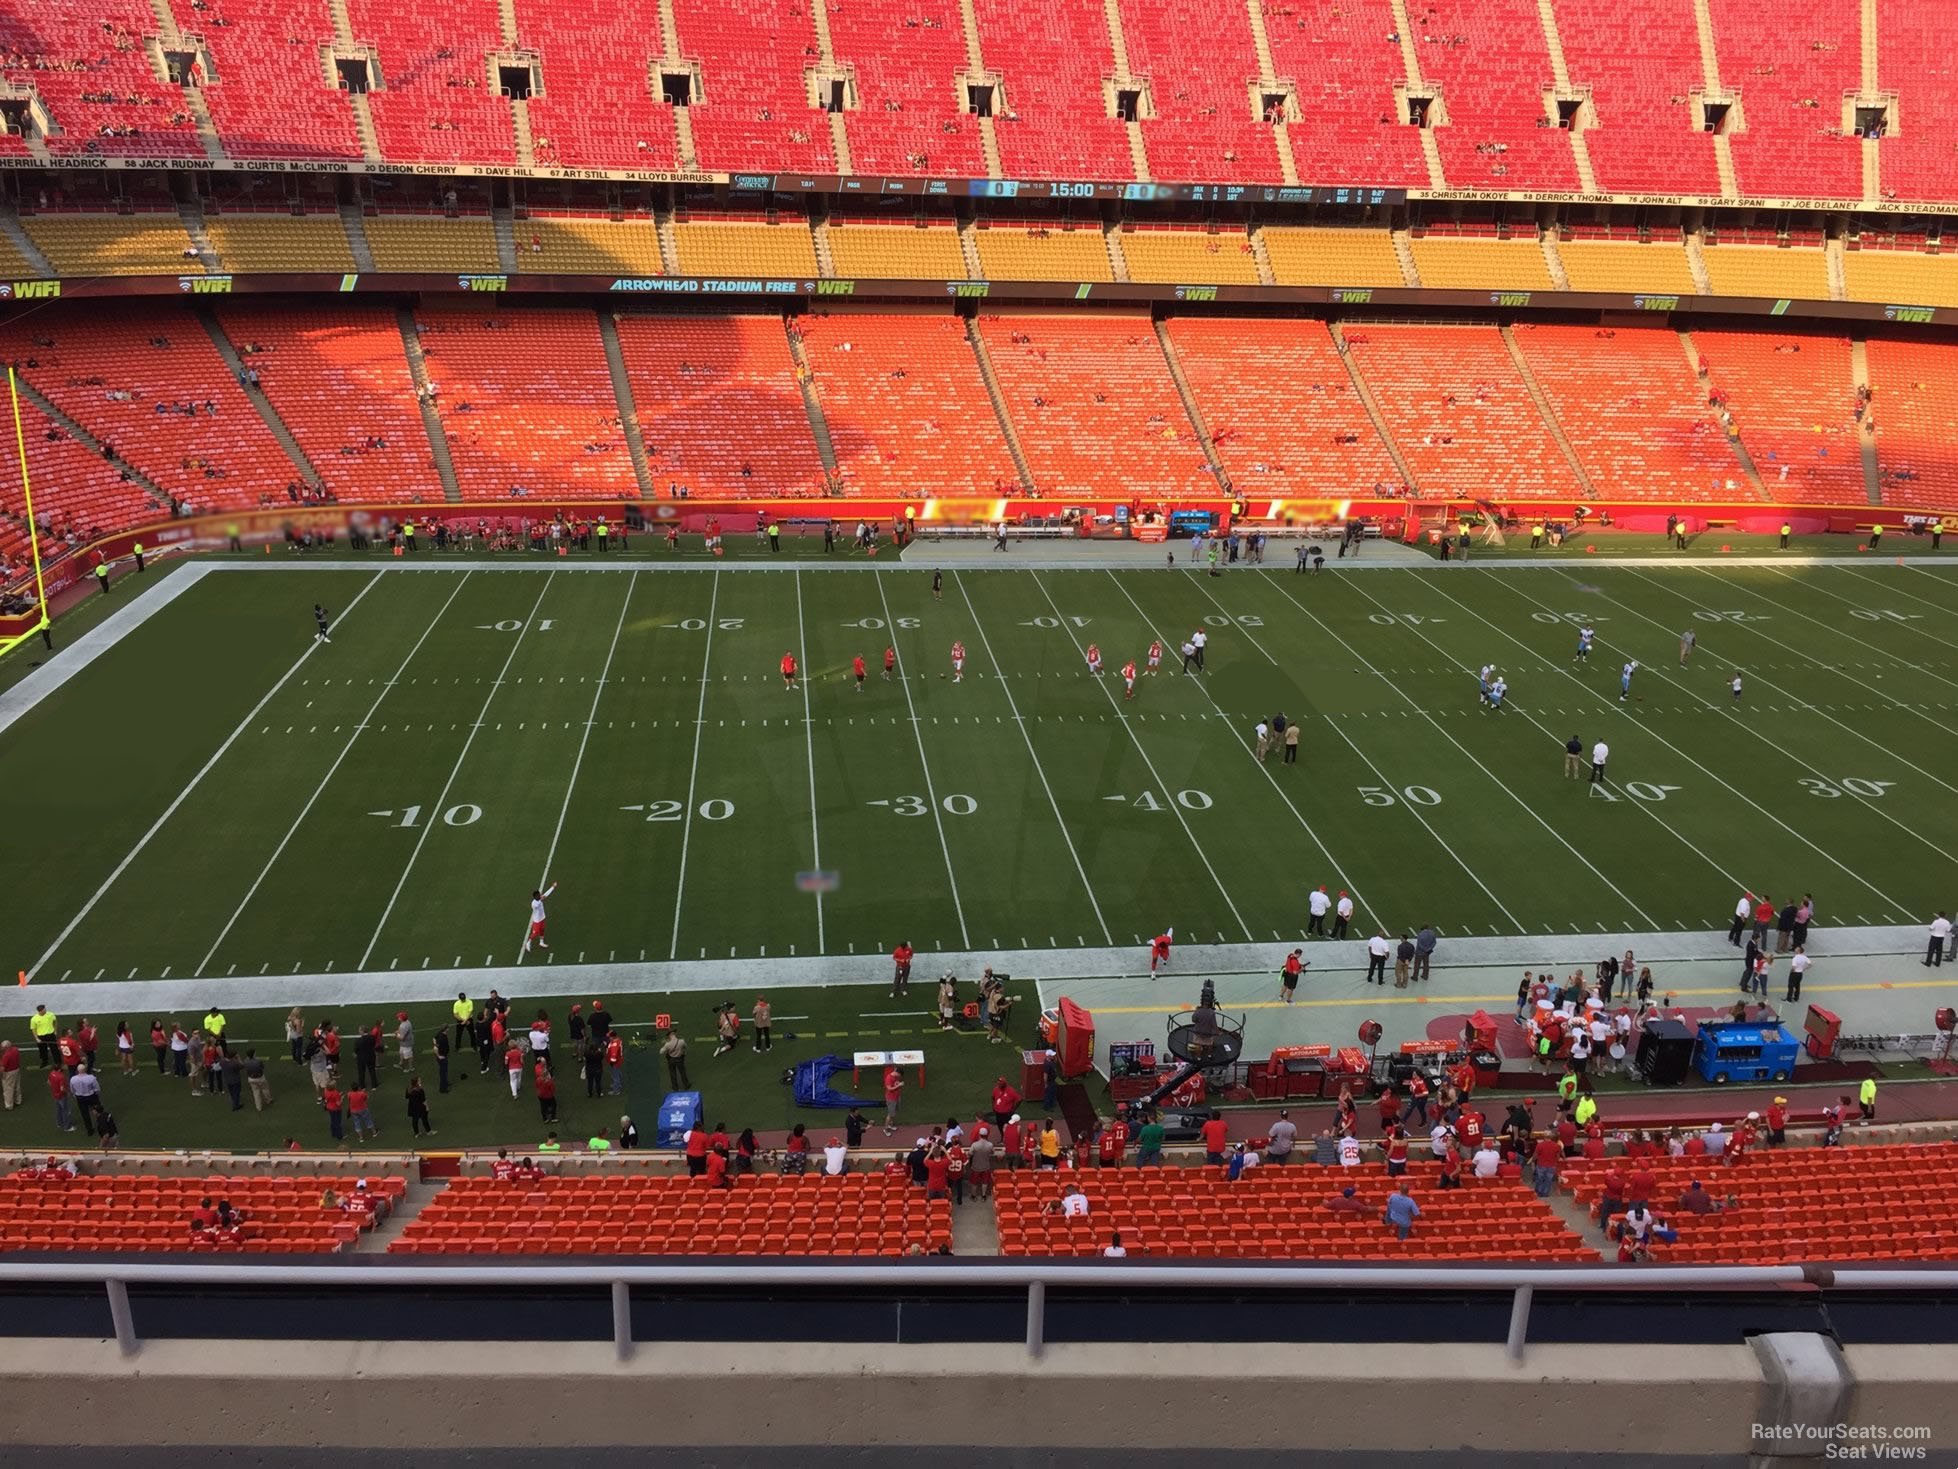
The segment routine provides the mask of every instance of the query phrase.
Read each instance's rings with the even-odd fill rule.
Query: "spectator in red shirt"
[[[885,1132],[888,1136],[895,1132],[902,1089],[905,1083],[900,1069],[893,1065],[886,1067],[883,1078],[883,1085],[885,1108]]]
[[[1462,1150],[1471,1156],[1480,1149],[1484,1133],[1484,1121],[1480,1112],[1472,1108],[1464,1108],[1457,1125],[1457,1134]]]
[[[1400,1100],[1398,1094],[1390,1084],[1379,1096],[1377,1103],[1383,1137],[1398,1122],[1400,1111]]]
[[[1555,1186],[1563,1150],[1554,1136],[1546,1135],[1536,1141],[1533,1154],[1534,1170],[1532,1183],[1538,1197],[1548,1198]]]
[[[1785,1142],[1785,1130],[1788,1114],[1786,1097],[1775,1096],[1765,1115],[1766,1131],[1766,1141],[1769,1146],[1778,1147]]]
[[[1400,1177],[1406,1174],[1409,1147],[1406,1131],[1395,1123],[1389,1129],[1381,1144],[1386,1160],[1388,1177]]]
[[[534,1070],[534,1085],[540,1108],[540,1121],[551,1122],[558,1120],[555,1081],[547,1062],[539,1061]]]
[[[21,1075],[22,1057],[16,1044],[10,1040],[0,1040],[0,1108],[12,1110],[21,1104]]]
[[[48,1071],[48,1082],[53,1102],[56,1125],[62,1131],[75,1131],[71,1113],[70,1093],[68,1072],[57,1065]]]
[[[1684,1145],[1684,1153],[1688,1156],[1705,1156],[1707,1150],[1703,1135],[1697,1131],[1686,1137]]]
[[[703,1128],[696,1126],[688,1130],[684,1140],[684,1150],[688,1175],[697,1177],[706,1173],[706,1160],[708,1149],[708,1135]]]
[[[705,1175],[708,1187],[721,1189],[732,1188],[732,1183],[729,1174],[729,1160],[726,1150],[715,1150],[708,1153],[705,1162]]]
[[[998,1078],[992,1093],[992,1106],[995,1125],[1003,1128],[1023,1098],[1004,1076]]]
[[[83,1054],[81,1044],[72,1031],[65,1029],[60,1033],[57,1043],[58,1056],[62,1066],[71,1077],[83,1062]]]
[[[1339,1194],[1326,1199],[1325,1206],[1329,1211],[1339,1214],[1359,1216],[1370,1212],[1370,1206],[1363,1200],[1358,1197],[1356,1187],[1346,1186]]]
[[[1445,1189],[1460,1188],[1462,1163],[1460,1154],[1451,1141],[1445,1148],[1440,1158],[1439,1187]]]
[[[1002,1127],[1002,1146],[1009,1168],[1017,1168],[1020,1163],[1020,1152],[1022,1124],[1019,1114],[1013,1113]]]
[[[343,1095],[336,1085],[329,1083],[322,1094],[322,1104],[328,1118],[330,1134],[333,1140],[338,1142],[343,1140]]]
[[[497,1160],[493,1163],[491,1176],[496,1181],[511,1181],[516,1173],[516,1165],[508,1159],[507,1149],[499,1149]]]
[[[1213,1116],[1201,1125],[1200,1130],[1206,1154],[1205,1164],[1220,1165],[1226,1161],[1228,1130],[1227,1124],[1221,1116]]]
[[[941,1147],[933,1147],[925,1161],[927,1199],[949,1198],[949,1163],[945,1150]]]
[[[1558,1144],[1563,1153],[1568,1156],[1575,1153],[1578,1131],[1576,1123],[1566,1115],[1556,1125],[1556,1136]]]
[[[511,1095],[514,1099],[520,1095],[522,1084],[524,1057],[521,1047],[513,1043],[505,1050],[504,1057]]]
[[[84,1061],[91,1071],[97,1070],[96,1060],[99,1043],[99,1031],[92,1021],[85,1017],[81,1020],[77,1035]]]
[[[1606,1172],[1602,1182],[1602,1191],[1598,1208],[1598,1219],[1601,1227],[1609,1234],[1612,1216],[1621,1210],[1628,1200],[1630,1178],[1623,1165],[1615,1164]]]
[[[1658,1180],[1657,1173],[1648,1165],[1643,1165],[1632,1173],[1628,1185],[1626,1200],[1628,1205],[1632,1203],[1649,1204],[1651,1197],[1657,1186]]]

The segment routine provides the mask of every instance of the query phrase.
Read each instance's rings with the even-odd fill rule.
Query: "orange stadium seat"
[[[63,431],[32,402],[23,398],[20,407],[37,522],[45,528],[40,544],[44,565],[70,550],[69,537],[85,542],[102,533],[166,518],[171,512],[114,467]],[[25,505],[17,490],[17,475],[9,474],[0,481],[6,487],[0,503],[0,585],[15,585],[32,573],[31,550],[25,519]]]
[[[703,1179],[666,1175],[552,1177],[531,1184],[464,1177],[450,1182],[389,1245],[389,1252],[407,1254],[855,1255],[896,1257],[916,1246],[929,1253],[951,1243],[950,1201],[927,1199],[905,1179],[858,1173],[841,1177],[748,1175],[726,1190],[711,1190]]]
[[[1168,494],[1214,492],[1217,488],[1147,316],[1019,316],[982,318],[980,326],[1010,419],[1038,488],[1045,494],[1086,492]]]
[[[1596,6],[1580,0],[1558,0],[1552,5],[1572,83],[1590,89],[1592,116],[1583,136],[1599,186],[1608,192],[1719,195],[1720,185],[1712,135],[1701,130],[1693,96],[1705,88],[1692,0],[1626,0],[1610,6]]]
[[[345,500],[401,495],[439,500],[442,494],[394,313],[374,308],[336,306],[330,309],[224,307],[219,318],[229,340],[240,350],[259,348],[242,358],[260,375],[260,386],[327,486]]]
[[[824,487],[824,471],[801,394],[781,317],[621,316],[617,323],[621,349],[632,386],[653,487],[659,495],[681,485],[694,495],[818,495]]]
[[[382,86],[367,96],[380,151],[392,161],[419,163],[515,164],[516,144],[512,111],[496,90],[488,57],[504,48],[496,0],[425,0],[405,12],[388,0],[346,0],[354,35],[376,44]]]
[[[1933,343],[1873,338],[1867,344],[1870,377],[1875,393],[1872,408],[1878,421],[1877,450],[1885,503],[1949,511],[1958,509],[1958,375],[1954,374],[1949,348]]]
[[[1219,321],[1175,317],[1166,326],[1196,403],[1235,490],[1252,499],[1393,492],[1400,477],[1378,436],[1323,323],[1315,321]]]
[[[1353,178],[1374,186],[1427,188],[1429,183],[1419,132],[1398,113],[1394,89],[1406,83],[1391,0],[1288,0],[1284,5],[1266,5],[1263,19],[1277,77],[1292,79],[1297,87],[1297,119],[1286,126],[1302,182]]]
[[[339,1210],[321,1207],[326,1188],[345,1195],[355,1189],[356,1177],[231,1174],[198,1179],[101,1173],[57,1182],[0,1177],[0,1251],[185,1253],[190,1250],[189,1216],[204,1197],[228,1201],[246,1216],[244,1242],[220,1253],[324,1253],[342,1250],[370,1226]],[[368,1176],[370,1191],[391,1202],[402,1197],[407,1183],[404,1178]]]
[[[418,310],[416,322],[456,475],[466,498],[504,498],[521,487],[528,495],[570,493],[613,499],[638,499],[639,489],[624,435],[596,317],[588,312],[551,310],[504,313],[472,302]]]
[[[1130,69],[1135,76],[1175,80],[1172,86],[1158,80],[1151,90],[1152,113],[1140,123],[1152,178],[1189,181],[1226,179],[1275,184],[1283,179],[1273,128],[1256,113],[1250,83],[1262,73],[1247,16],[1242,6],[1218,6],[1202,0],[1118,0]]]
[[[519,46],[543,56],[543,88],[527,102],[535,158],[539,165],[571,167],[627,167],[669,171],[679,165],[674,107],[656,99],[647,60],[659,51],[656,32],[650,32],[644,7],[629,0],[584,0],[570,7],[543,0],[522,0],[514,6]]]
[[[860,172],[915,173],[981,177],[987,172],[979,124],[958,105],[964,93],[951,82],[968,68],[964,31],[958,0],[915,0],[901,7],[872,4],[831,6],[827,20],[838,65],[854,70],[857,106],[845,118],[854,169]]]
[[[1551,63],[1535,0],[1424,0],[1416,24],[1416,49],[1424,78],[1440,90],[1448,124],[1433,130],[1450,188],[1513,192],[1519,177],[1531,178],[1534,188],[1573,191],[1579,187],[1575,156],[1565,132],[1550,126],[1544,95],[1553,80]]]
[[[804,70],[821,56],[808,8],[798,0],[673,0],[673,12],[683,56],[700,61],[706,79],[702,98],[688,109],[701,169],[738,170],[759,167],[831,172],[838,168],[826,114],[813,107]]]
[[[48,152],[58,158],[112,152],[159,158],[203,158],[204,152],[194,121],[178,89],[158,80],[142,41],[156,32],[155,13],[139,0],[37,0],[32,6],[10,6],[0,12],[0,79],[37,92],[60,131],[43,139]]]
[[[1659,1182],[1650,1202],[1653,1213],[1678,1227],[1679,1241],[1653,1247],[1654,1262],[1772,1265],[1816,1262],[1958,1260],[1958,1239],[1943,1225],[1958,1197],[1952,1164],[1958,1163],[1958,1144],[1945,1143],[1772,1150],[1755,1149],[1736,1167],[1706,1157],[1648,1159]],[[1568,1160],[1559,1181],[1597,1219],[1604,1177],[1615,1164],[1635,1173],[1639,1160]],[[1674,1209],[1675,1203],[1694,1178],[1725,1208],[1704,1216]]]
[[[796,321],[837,452],[839,474],[850,493],[897,496],[1018,493],[1019,478],[962,322],[950,316],[812,315]]]
[[[1062,1177],[1050,1172],[1002,1172],[995,1176],[1002,1255],[1013,1256],[1098,1255],[1117,1231],[1131,1256],[1310,1259],[1362,1262],[1406,1260],[1598,1263],[1599,1256],[1520,1181],[1468,1179],[1461,1189],[1441,1190],[1433,1165],[1414,1164],[1406,1177],[1421,1212],[1408,1240],[1400,1240],[1382,1223],[1381,1212],[1393,1185],[1381,1164],[1348,1169],[1293,1166],[1256,1168],[1233,1184],[1221,1167],[1093,1169]],[[1068,1181],[1078,1183],[1091,1204],[1089,1215],[1069,1218],[1047,1211]],[[1355,1187],[1368,1210],[1352,1217],[1327,1210],[1325,1200],[1347,1186]]]
[[[1424,326],[1370,323],[1345,330],[1351,357],[1371,388],[1389,430],[1423,493],[1567,498],[1579,493],[1574,476],[1539,415],[1494,325]]]
[[[1855,200],[1863,194],[1859,141],[1842,133],[1842,98],[1860,91],[1861,8],[1858,0],[1815,0],[1802,6],[1798,15],[1754,0],[1708,0],[1713,27],[1723,60],[1722,82],[1740,92],[1744,126],[1729,137],[1737,183],[1742,195]]]
[[[1115,75],[1115,59],[1107,25],[1099,8],[1085,5],[1069,13],[1028,6],[1021,0],[973,0],[984,59],[1003,76],[1004,110],[997,110],[996,128],[1002,170],[1008,178],[1040,177],[1069,180],[1122,180],[1135,178],[1125,124],[1111,116],[1104,96],[1103,79]]]
[[[200,89],[215,126],[228,145],[246,156],[281,159],[354,160],[363,156],[349,96],[328,84],[328,67],[319,48],[333,36],[333,23],[325,0],[196,0],[194,21],[186,15],[186,28],[203,33],[216,69]]]
[[[1709,362],[1709,385],[1725,395],[1742,444],[1749,450],[1771,499],[1854,506],[1866,502],[1859,433],[1853,418],[1855,395],[1849,342],[1845,338],[1820,335],[1737,333],[1695,334],[1701,357]]]
[[[1601,493],[1631,499],[1677,500],[1682,493],[1751,498],[1751,490],[1681,346],[1673,331],[1518,323],[1514,336],[1576,456]]]

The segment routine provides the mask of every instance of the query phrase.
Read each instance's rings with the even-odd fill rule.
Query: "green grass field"
[[[550,963],[880,954],[907,938],[921,951],[1132,943],[1171,923],[1185,940],[1281,940],[1299,931],[1307,888],[1322,882],[1357,894],[1362,925],[1432,922],[1455,934],[1708,927],[1723,920],[1736,886],[1811,891],[1836,923],[1908,921],[1949,902],[1958,788],[1958,586],[1915,568],[1861,567],[1731,572],[1607,568],[1334,574],[962,571],[934,601],[926,570],[302,570],[211,574],[0,737],[18,829],[56,833],[9,905],[9,950],[37,981],[400,970],[519,962],[531,888],[555,879]],[[1125,705],[1117,676],[1089,677],[1080,647],[1098,642],[1111,669],[1159,635],[1170,648],[1197,626],[1211,633],[1207,674],[1184,677],[1174,652]],[[1304,727],[1301,762],[1260,766],[1247,748],[1255,719],[1278,709]],[[1607,791],[1562,777],[1563,739],[1612,744]],[[1509,677],[1510,708],[1480,709],[1472,669],[1487,661]],[[1576,618],[1599,631],[1591,666],[1573,665]],[[335,609],[333,643],[312,645],[313,601]],[[810,677],[786,692],[776,664],[793,647]],[[1640,659],[1632,702],[1618,700],[1619,663]],[[797,873],[835,872],[834,892],[799,891]],[[954,639],[970,651],[963,683],[945,678]],[[887,684],[873,671],[893,641],[903,677]],[[1692,667],[1679,668],[1679,633],[1701,633]],[[860,695],[847,670],[859,652],[874,668]]]

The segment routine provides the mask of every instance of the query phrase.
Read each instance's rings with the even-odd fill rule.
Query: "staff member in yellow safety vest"
[[[405,549],[409,554],[415,553],[415,528],[413,522],[409,521],[403,525],[403,534]]]
[[[476,1049],[478,1044],[476,1028],[473,1020],[475,1005],[465,992],[459,994],[451,1009],[455,1021],[454,1032],[455,1046],[460,1047],[466,1033],[471,1049]]]
[[[612,1146],[605,1128],[600,1128],[588,1141],[586,1146],[589,1152],[600,1153],[608,1152]]]
[[[109,565],[106,559],[98,562],[95,568],[95,573],[101,590],[104,595],[111,595],[111,590]]]
[[[1931,545],[1933,552],[1939,550],[1944,526],[1942,516],[1933,520],[1930,527]]]
[[[1779,535],[1779,549],[1788,549],[1791,532],[1791,527],[1789,523],[1784,521],[1780,526]]]
[[[1596,1116],[1598,1109],[1594,1098],[1588,1094],[1579,1097],[1573,1112],[1573,1121],[1581,1128],[1587,1126]]]
[[[1545,526],[1541,521],[1532,524],[1531,535],[1531,549],[1538,549],[1542,544],[1545,532]]]
[[[1858,1100],[1860,1111],[1860,1120],[1864,1123],[1874,1122],[1876,1115],[1877,1084],[1875,1078],[1866,1078],[1862,1081],[1859,1091]]]
[[[39,1063],[43,1069],[49,1068],[55,1054],[55,1039],[59,1020],[43,1004],[37,1006],[35,1013],[29,1019],[30,1031],[37,1045]]]
[[[1872,526],[1868,545],[1872,551],[1879,550],[1884,527],[1879,523]]]
[[[226,527],[226,533],[229,543],[229,549],[234,552],[242,552],[239,526],[235,523],[229,523]]]
[[[609,527],[602,515],[598,520],[595,529],[599,553],[604,554],[607,550],[609,531]]]
[[[133,553],[139,574],[145,571],[145,553],[141,542],[136,542],[133,547]]]
[[[224,1014],[214,1005],[203,1018],[202,1027],[209,1041],[222,1043],[227,1022]]]

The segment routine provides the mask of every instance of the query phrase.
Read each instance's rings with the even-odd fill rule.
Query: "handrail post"
[[[1031,1357],[1038,1358],[1044,1351],[1045,1309],[1046,1282],[1040,1280],[1029,1281],[1027,1299],[1027,1349]]]
[[[630,1294],[628,1285],[622,1279],[611,1282],[611,1297],[614,1331],[614,1342],[617,1358],[621,1363],[630,1360],[634,1354],[635,1346],[632,1332]]]
[[[115,1335],[122,1355],[126,1357],[135,1355],[141,1346],[136,1336],[126,1283],[119,1279],[111,1277],[105,1283]]]
[[[1523,1360],[1533,1296],[1533,1286],[1523,1285],[1513,1290],[1512,1309],[1507,1340],[1507,1353],[1511,1361],[1521,1364]]]

